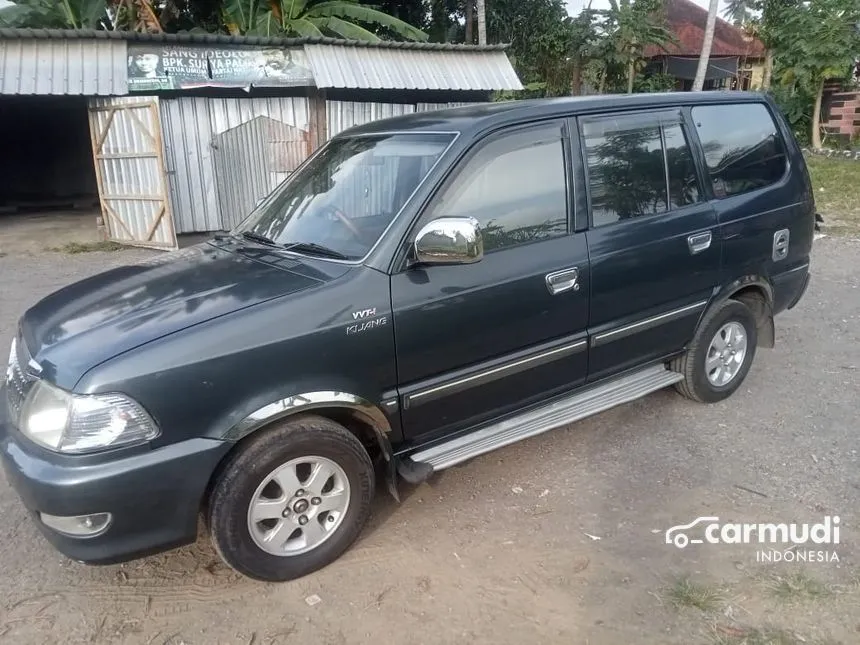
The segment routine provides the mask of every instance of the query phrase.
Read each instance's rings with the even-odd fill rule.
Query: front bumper
[[[215,440],[199,438],[132,454],[127,451],[116,452],[116,459],[108,460],[106,454],[85,457],[56,454],[35,445],[21,435],[8,420],[5,389],[0,387],[0,454],[7,477],[49,542],[61,552],[72,559],[93,563],[109,563],[127,560],[193,542],[196,538],[199,510],[209,478],[232,444]],[[45,526],[39,518],[39,512],[57,516],[73,516],[108,512],[112,514],[112,522],[106,531],[94,537],[70,537]]]

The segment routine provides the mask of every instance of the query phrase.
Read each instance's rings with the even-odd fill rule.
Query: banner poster
[[[252,48],[193,46],[176,46],[172,44],[142,43],[128,43],[128,87],[131,92],[186,89],[200,87],[281,87],[313,85],[313,76],[302,48]]]

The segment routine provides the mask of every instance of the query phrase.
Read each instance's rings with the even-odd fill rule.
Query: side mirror
[[[415,264],[468,264],[480,261],[483,256],[483,241],[478,220],[471,217],[441,217],[430,222],[421,228],[416,237],[414,248]]]

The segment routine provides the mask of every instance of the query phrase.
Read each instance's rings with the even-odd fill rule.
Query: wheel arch
[[[208,502],[212,487],[225,466],[241,447],[245,439],[266,428],[294,417],[312,414],[324,417],[342,425],[359,439],[369,452],[372,460],[376,455],[383,461],[389,492],[399,501],[396,485],[396,471],[390,437],[392,429],[387,417],[380,408],[364,398],[347,392],[327,391],[320,390],[287,396],[276,400],[255,410],[230,427],[221,438],[234,444],[213,472],[206,490],[204,504]]]
[[[746,275],[737,279],[720,289],[712,300],[710,308],[718,306],[723,302],[730,299],[738,300],[747,306],[752,312],[756,320],[759,347],[773,348],[775,344],[775,329],[773,315],[773,287],[765,277],[758,275]],[[702,315],[700,322],[704,319],[707,309]]]

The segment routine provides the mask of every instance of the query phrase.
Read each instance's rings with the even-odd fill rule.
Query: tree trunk
[[[818,149],[822,147],[820,128],[820,119],[822,100],[824,88],[825,80],[822,79],[817,90],[812,117],[811,132],[811,139],[813,148]]]
[[[709,62],[710,54],[712,48],[717,14],[719,5],[719,0],[710,0],[709,8],[704,37],[696,74],[692,88],[693,91],[702,91]]]
[[[582,71],[582,60],[578,56],[574,59],[571,74],[571,95],[577,96],[581,94],[582,88],[582,83],[581,79]]]
[[[772,51],[769,47],[765,53],[765,57],[763,71],[761,86],[761,90],[767,91],[770,87],[772,77],[773,63],[773,55]]]
[[[474,44],[474,0],[465,0],[465,44]]]
[[[486,20],[486,11],[485,0],[477,0],[477,12],[478,34],[478,41],[479,45],[487,45]]]
[[[605,68],[600,75],[600,78],[598,86],[598,93],[603,94],[605,89],[605,85],[607,73],[607,71]]]
[[[632,95],[633,91],[633,85],[635,74],[635,60],[631,58],[628,64],[628,76],[627,93]]]

